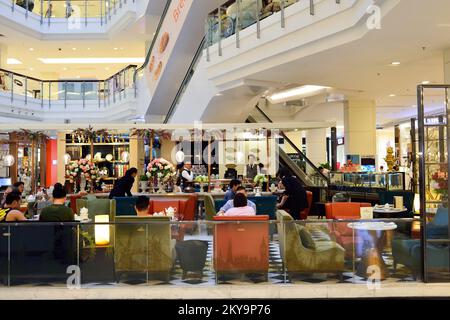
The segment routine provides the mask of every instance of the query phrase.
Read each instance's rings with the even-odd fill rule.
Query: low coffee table
[[[361,262],[358,266],[356,274],[357,275],[363,278],[367,278],[371,275],[367,272],[369,266],[378,266],[380,270],[380,280],[384,280],[389,276],[389,272],[381,254],[380,242],[383,238],[383,232],[396,229],[397,225],[395,223],[391,222],[373,221],[375,222],[359,222],[349,223],[347,227],[357,230],[363,230],[368,231],[369,236],[371,237],[370,241],[365,241],[364,244],[363,257]]]

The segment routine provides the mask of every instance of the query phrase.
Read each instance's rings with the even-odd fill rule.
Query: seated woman
[[[233,203],[234,207],[227,210],[224,214],[224,216],[247,216],[256,215],[255,209],[252,207],[248,205],[247,197],[242,193],[237,193],[233,199]]]

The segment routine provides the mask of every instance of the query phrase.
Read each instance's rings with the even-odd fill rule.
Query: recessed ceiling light
[[[395,97],[397,95],[393,94],[390,94],[389,97]]]
[[[29,51],[34,51],[34,48],[31,47],[30,49],[29,47]]]
[[[114,50],[118,50],[117,46],[116,48],[115,46]]]
[[[109,67],[105,67],[105,70],[109,70]]]
[[[223,94],[222,93],[218,93],[214,96],[223,96]]]
[[[78,75],[75,77],[78,79],[81,77]]]
[[[105,57],[103,58],[38,58],[38,60],[45,64],[111,64],[118,63],[116,64],[131,63],[143,63],[145,60],[145,58],[135,58],[131,57],[125,58],[117,58]]]
[[[91,50],[91,48],[87,48],[87,50]]]
[[[284,91],[274,94],[269,97],[269,100],[273,100],[277,101],[294,97],[304,95],[308,95],[312,94],[317,93],[325,89],[326,89],[330,88],[328,87],[313,85],[306,85],[302,86]]]
[[[78,49],[74,47],[73,46],[72,50],[75,51]]]
[[[31,71],[35,70],[31,67],[28,69]]]
[[[432,83],[430,82],[432,81],[422,81],[421,83],[425,85],[428,84]]]
[[[401,62],[397,61],[395,61],[390,63],[392,64],[390,65],[397,66],[401,64]]]
[[[63,67],[63,70],[66,71],[68,69],[65,67]]]
[[[18,65],[23,63],[19,60],[14,58],[8,58],[6,63],[9,65]]]

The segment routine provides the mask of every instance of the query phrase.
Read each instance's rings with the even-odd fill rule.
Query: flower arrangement
[[[254,178],[254,183],[259,186],[266,182],[267,182],[267,177],[263,174],[257,174]]]
[[[86,181],[93,181],[98,179],[99,177],[98,173],[98,169],[95,164],[85,159],[81,159],[77,161],[70,161],[66,169],[66,178],[72,183],[79,177],[84,176],[86,179]]]
[[[159,180],[166,182],[170,180],[175,176],[176,176],[176,170],[172,163],[171,163],[163,158],[158,158],[153,160],[148,164],[147,169],[147,173],[146,173],[149,178],[151,177],[156,178]]]
[[[437,194],[441,194],[443,196],[447,196],[448,194],[448,172],[438,171],[434,172],[431,177],[433,181],[432,186]]]

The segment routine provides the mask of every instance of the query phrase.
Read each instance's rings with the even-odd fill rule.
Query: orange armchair
[[[306,191],[307,196],[308,208],[304,209],[300,214],[300,220],[306,220],[310,212],[312,206],[313,198],[313,193],[310,191]]]
[[[212,220],[217,221],[228,222],[215,224],[214,241],[214,267],[216,274],[216,281],[221,273],[264,273],[267,280],[269,264],[269,215],[258,215],[254,216],[215,216]]]
[[[348,202],[336,202],[332,203],[325,203],[326,219],[360,219],[360,207],[371,207],[371,203]]]
[[[347,226],[348,222],[334,222],[334,233],[336,240],[345,250],[345,254],[346,258],[352,258],[354,250],[356,256],[360,256],[362,249],[363,239],[357,230],[353,230]],[[329,203],[325,204],[326,218],[329,219],[360,219],[360,207],[371,207],[371,203],[345,202],[337,202],[335,203]]]

